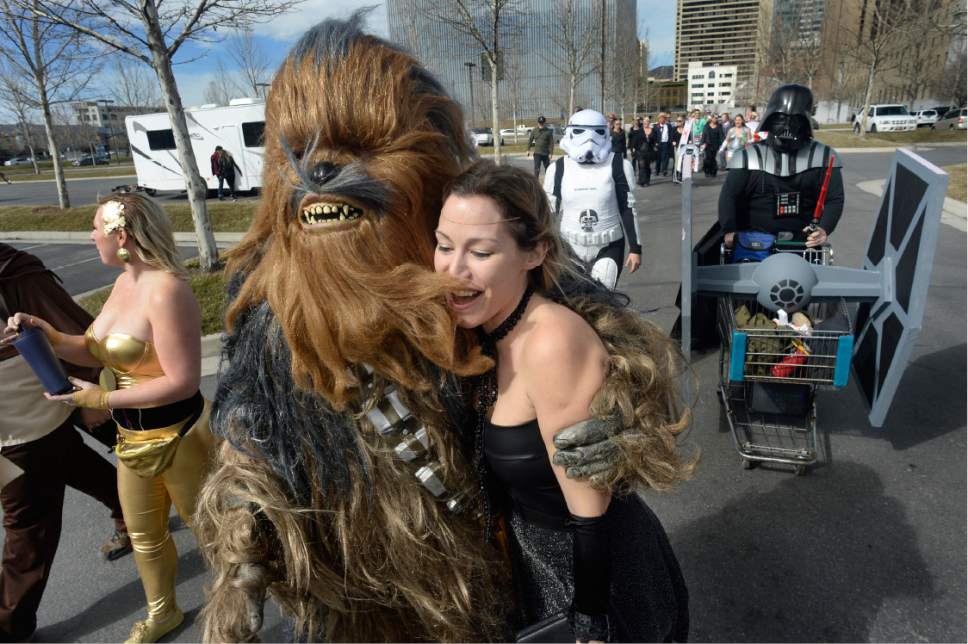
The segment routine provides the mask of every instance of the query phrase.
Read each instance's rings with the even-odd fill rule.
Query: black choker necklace
[[[493,515],[488,483],[489,473],[484,455],[484,426],[486,422],[488,410],[496,403],[497,394],[496,363],[494,367],[477,378],[475,407],[477,412],[475,440],[475,464],[478,470],[482,511],[484,518],[485,540],[490,540],[492,535]],[[482,326],[477,329],[484,354],[496,360],[497,356],[497,343],[511,332],[521,319],[533,293],[532,287],[528,285],[519,303],[509,316],[491,333],[484,332]]]
[[[495,329],[489,333],[484,331],[482,326],[479,329],[479,335],[484,353],[490,357],[496,358],[496,344],[510,333],[521,319],[533,293],[533,288],[528,284],[521,299],[516,307],[506,319]]]

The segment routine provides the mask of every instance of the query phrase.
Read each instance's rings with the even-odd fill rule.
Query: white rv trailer
[[[200,173],[210,191],[218,188],[218,180],[211,171],[210,157],[219,144],[231,153],[238,167],[236,174],[236,190],[243,191],[261,188],[264,151],[263,140],[265,106],[263,99],[239,98],[231,100],[228,106],[206,105],[185,110],[189,134]],[[126,116],[125,125],[137,176],[137,185],[150,193],[161,190],[186,191],[186,182],[179,162],[168,112]]]

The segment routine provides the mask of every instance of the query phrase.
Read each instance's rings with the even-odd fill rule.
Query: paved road
[[[943,225],[922,332],[887,426],[877,431],[868,426],[859,394],[854,388],[822,394],[818,404],[827,462],[802,478],[782,469],[742,470],[729,433],[723,432],[712,388],[716,378],[716,355],[694,356],[694,369],[702,385],[689,440],[703,451],[695,478],[670,494],[649,494],[646,498],[664,522],[690,585],[693,641],[966,641],[966,399],[966,240],[964,232]],[[41,609],[38,641],[119,641],[142,610],[143,599],[131,557],[109,564],[97,560],[96,547],[109,531],[108,513],[89,499],[69,490],[64,515],[64,536]],[[637,190],[646,257],[642,270],[621,280],[636,306],[668,330],[676,313],[671,306],[678,283],[679,192],[661,177],[651,187]],[[890,154],[844,154],[848,207],[834,238],[840,264],[858,265],[879,199],[854,187],[857,183],[885,177]],[[190,617],[197,615],[207,574],[188,529],[173,533],[180,553],[178,599]],[[695,188],[696,234],[712,223],[721,179],[697,179]],[[938,166],[965,161],[965,151],[946,147],[924,154]],[[279,641],[285,636],[279,614],[269,609],[263,641]],[[188,624],[171,639],[198,642],[200,631]],[[211,395],[216,383],[213,376],[203,381],[204,392]]]

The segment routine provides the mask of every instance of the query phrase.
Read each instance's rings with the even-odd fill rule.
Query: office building
[[[768,0],[678,0],[676,18],[676,33],[674,79],[682,81],[687,80],[690,63],[699,62],[707,66],[722,65],[733,65],[737,67],[736,75],[739,81],[749,80],[756,72],[758,41],[760,36],[763,11],[769,11]]]
[[[738,67],[734,65],[706,65],[702,62],[692,61],[688,67],[688,104],[690,108],[708,109],[718,113],[723,109],[736,107],[735,100]]]
[[[565,53],[560,43],[562,17],[561,4],[552,0],[521,0],[511,5],[499,33],[504,53],[499,65],[499,115],[502,120],[532,121],[542,113],[552,120],[565,121],[568,117],[570,81],[564,67]],[[390,40],[413,52],[441,82],[447,91],[460,102],[475,124],[489,126],[491,122],[491,81],[490,70],[479,44],[436,17],[441,10],[433,0],[386,0]],[[608,0],[604,3],[605,23],[606,99],[603,111],[630,114],[634,109],[634,64],[638,42],[635,0]],[[601,26],[602,3],[592,0],[574,0],[575,34],[589,38],[589,52],[581,71],[584,76],[576,86],[574,106],[601,109]]]

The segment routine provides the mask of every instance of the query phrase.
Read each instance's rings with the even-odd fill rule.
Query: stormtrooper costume
[[[634,206],[634,172],[631,162],[612,153],[607,121],[602,113],[592,110],[582,110],[572,115],[560,144],[566,155],[558,159],[546,172],[544,189],[559,220],[561,237],[569,244],[584,271],[610,289],[614,289],[622,269],[626,239],[630,254],[641,255],[640,234]]]

